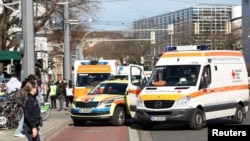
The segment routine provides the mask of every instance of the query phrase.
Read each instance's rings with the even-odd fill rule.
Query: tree
[[[104,39],[117,39],[121,40],[124,39],[124,41],[103,41],[96,43],[91,43],[86,45],[84,52],[84,57],[88,59],[98,59],[102,58],[107,59],[114,59],[119,60],[122,65],[125,60],[128,64],[129,63],[141,64],[141,57],[142,57],[146,58],[150,51],[150,41],[138,41],[132,39],[136,39],[137,38],[131,36],[125,37],[124,33],[117,32],[113,31],[115,32],[94,32],[90,34],[89,33],[88,39],[92,39],[90,38],[97,39],[99,38]],[[125,41],[128,40],[130,41]]]
[[[15,4],[13,5],[3,6],[2,9],[2,13],[0,13],[0,50],[9,50],[9,49],[14,47],[14,51],[15,50],[19,47],[19,43],[15,37],[16,34],[21,32],[22,31],[12,30],[15,28],[21,28],[21,17],[20,19],[21,10],[18,17],[18,9],[20,9],[20,0],[1,0],[3,4]],[[34,0],[34,29],[35,33],[39,31],[48,27],[51,22],[51,18],[56,18],[63,23],[63,6],[57,4],[55,0]],[[93,11],[97,12],[98,6],[98,2],[95,1],[83,0],[74,1],[70,3],[69,4],[69,17],[73,17],[71,16],[74,15],[74,17],[81,17],[84,19],[83,15],[92,15],[93,17]],[[62,30],[63,24],[61,24],[61,27],[57,28]],[[77,19],[80,21],[83,19]]]

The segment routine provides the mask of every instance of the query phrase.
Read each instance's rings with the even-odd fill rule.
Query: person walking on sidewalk
[[[58,108],[57,107],[56,102],[56,96],[57,88],[56,83],[55,83],[52,81],[49,86],[48,93],[50,97],[51,104],[51,108],[54,109]]]
[[[63,105],[65,100],[66,94],[66,89],[67,81],[68,80],[64,79],[63,80],[59,85],[57,88],[57,97],[59,101],[59,111],[62,111],[63,109]]]
[[[41,122],[40,109],[41,111],[37,98],[36,99],[37,93],[37,82],[29,82],[25,85],[24,90],[24,96],[25,100],[24,105],[24,117],[23,132],[28,140],[29,141],[40,141],[39,128],[40,125],[41,127]]]
[[[73,89],[72,82],[70,79],[69,82],[66,87],[66,107],[67,109],[65,110],[68,110],[73,102]]]

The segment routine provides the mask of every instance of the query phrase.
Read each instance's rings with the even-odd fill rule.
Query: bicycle
[[[23,111],[21,107],[17,104],[15,95],[17,91],[13,91],[13,92],[5,94],[3,102],[3,105],[0,106],[0,127],[3,128],[7,128],[5,127],[12,128],[16,128],[18,127],[18,123],[20,119],[21,119],[23,115]]]

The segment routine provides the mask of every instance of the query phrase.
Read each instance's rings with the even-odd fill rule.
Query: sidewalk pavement
[[[72,121],[70,117],[70,113],[67,111],[58,111],[54,109],[51,109],[51,111],[49,119],[43,122],[43,127],[40,127],[41,135],[41,141],[45,141],[52,135],[63,127],[71,123],[72,123]],[[14,135],[15,129],[10,129],[0,128],[0,140],[3,141],[27,141],[26,137],[14,137]]]

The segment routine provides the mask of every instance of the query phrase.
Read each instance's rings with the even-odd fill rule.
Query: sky
[[[95,15],[98,16],[94,20],[90,18],[89,19],[90,24],[92,29],[101,30],[119,30],[132,29],[133,27],[133,21],[139,20],[145,18],[147,18],[167,13],[174,11],[177,11],[188,7],[201,4],[224,4],[241,5],[241,0],[96,0],[101,2],[99,12]]]

